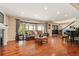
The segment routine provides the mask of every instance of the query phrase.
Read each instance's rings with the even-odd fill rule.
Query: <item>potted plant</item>
[[[18,30],[19,36],[19,40],[24,40],[25,28],[24,24],[22,23],[21,22]]]

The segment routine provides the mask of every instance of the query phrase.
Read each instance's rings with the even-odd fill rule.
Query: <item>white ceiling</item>
[[[66,3],[3,3],[5,4],[1,3],[3,4],[0,3],[0,8],[4,11],[5,11],[6,14],[13,16],[22,17],[26,18],[30,18],[40,20],[48,20],[46,21],[50,20],[48,21],[59,20],[63,20],[75,17],[77,16],[78,18],[79,14],[79,10],[78,10],[71,5]]]
[[[66,24],[71,23],[75,21],[76,21],[76,17],[69,19],[64,20],[66,21],[62,20],[54,20],[53,23],[60,24]]]

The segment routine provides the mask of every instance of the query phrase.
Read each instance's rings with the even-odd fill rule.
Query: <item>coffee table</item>
[[[47,37],[43,38],[44,37],[38,37],[40,38],[35,38],[35,43],[40,44],[38,45],[42,45],[45,41],[46,44],[48,42],[48,38]]]

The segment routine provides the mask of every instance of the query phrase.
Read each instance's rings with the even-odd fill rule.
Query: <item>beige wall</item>
[[[52,36],[52,23],[49,23],[48,22],[47,30],[49,34],[49,36]],[[50,24],[50,30],[49,28],[49,24]]]
[[[14,17],[8,16],[7,17],[8,24],[7,37],[8,37],[7,42],[10,41],[15,40],[16,30],[16,21]]]

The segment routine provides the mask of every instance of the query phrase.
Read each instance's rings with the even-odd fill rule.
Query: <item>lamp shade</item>
[[[6,29],[6,26],[4,24],[0,23],[0,30],[5,29]]]

